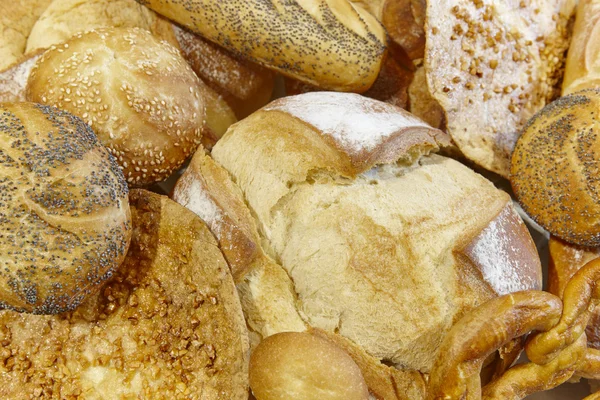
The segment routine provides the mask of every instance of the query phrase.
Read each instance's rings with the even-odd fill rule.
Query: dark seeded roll
[[[527,213],[542,226],[556,236],[570,243],[586,246],[596,247],[600,245],[600,142],[598,136],[600,125],[598,118],[600,110],[600,90],[587,90],[560,98],[546,107],[532,118],[525,128],[512,156],[511,181],[516,196]]]
[[[122,262],[128,248],[131,235],[130,211],[127,198],[128,190],[123,174],[114,159],[98,141],[91,129],[80,119],[56,108],[29,103],[0,103],[0,308],[39,314],[54,314],[74,309],[89,295],[98,290],[101,284],[109,278]]]

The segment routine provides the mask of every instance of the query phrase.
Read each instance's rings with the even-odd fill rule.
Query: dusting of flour
[[[0,74],[0,101],[7,102],[12,102],[25,101],[25,90],[29,76],[33,67],[40,56],[39,55],[30,58],[27,60],[1,73]]]
[[[187,180],[186,190],[182,190],[177,192],[179,195],[175,197],[176,201],[196,214],[205,222],[215,236],[220,240],[221,229],[223,221],[222,211],[209,196],[205,189],[201,185],[199,181],[194,179]]]
[[[357,94],[330,92],[311,92],[278,100],[265,107],[264,110],[283,111],[313,126],[332,138],[345,150],[353,153],[372,150],[389,136],[403,129],[415,127],[430,128],[427,124],[406,111],[392,105],[364,97]]]
[[[510,217],[515,213],[509,205],[479,234],[477,241],[472,250],[473,261],[479,266],[484,278],[496,292],[500,295],[531,289],[537,289],[535,279],[528,274],[522,273],[527,270],[527,266],[521,265],[523,258],[519,256],[519,249],[514,246],[514,237],[510,234],[509,230],[517,228],[515,219]]]

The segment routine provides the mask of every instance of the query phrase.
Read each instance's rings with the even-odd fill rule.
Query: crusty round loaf
[[[253,352],[250,361],[250,385],[253,393],[257,400],[297,399],[308,400],[365,400],[369,398],[369,393],[363,377],[358,366],[346,352],[332,343],[309,333],[285,332],[273,335],[261,342]]]
[[[47,48],[65,41],[77,33],[94,29],[108,27],[138,27],[149,31],[161,39],[166,40],[176,46],[176,40],[170,22],[160,17],[152,11],[133,0],[54,0],[41,15],[31,30],[27,42],[26,52],[31,52],[43,48]]]
[[[2,366],[0,377],[0,399],[157,399],[248,400],[248,337],[240,304],[231,275],[215,240],[203,222],[192,213],[165,197],[142,190],[133,190],[130,196],[133,230],[131,245],[123,265],[101,291],[92,296],[73,312],[57,316],[22,315],[9,311],[0,311],[0,362]]]
[[[137,28],[107,28],[76,35],[66,42],[45,52],[32,71],[28,81],[27,98],[33,101],[58,107],[79,116],[93,128],[100,140],[115,157],[123,169],[127,182],[131,185],[142,186],[163,180],[182,165],[200,144],[205,117],[205,103],[201,94],[202,84],[177,49],[157,39],[147,31]]]
[[[2,103],[0,107],[0,190],[1,194],[0,209],[2,232],[0,239],[2,266],[0,273],[0,308],[43,314],[54,314],[74,309],[90,294],[96,292],[106,279],[110,278],[123,261],[131,236],[130,212],[127,197],[128,190],[122,173],[114,159],[98,141],[90,128],[77,117],[55,108],[27,103]]]
[[[345,336],[378,360],[385,360],[407,369],[428,372],[437,354],[437,348],[452,324],[470,309],[495,296],[521,290],[541,288],[541,266],[534,243],[507,194],[495,188],[492,183],[456,161],[430,153],[449,144],[447,136],[397,107],[353,94],[316,92],[279,99],[231,127],[212,150],[211,156],[227,170],[239,188],[240,201],[227,201],[221,193],[226,186],[193,177],[209,170],[193,166],[176,188],[176,197],[205,218],[228,252],[227,256],[240,272],[239,260],[249,259],[244,250],[250,246],[232,246],[231,224],[245,228],[255,224],[260,247],[284,269],[279,285],[272,284],[276,276],[256,264],[239,286],[251,328],[264,337],[278,327],[280,331],[297,329],[296,318],[288,318],[288,298],[306,325]],[[235,212],[245,203],[251,212]],[[244,222],[244,215],[252,215],[253,223]],[[253,233],[242,237],[252,241]]]
[[[556,236],[568,242],[585,246],[600,246],[600,198],[599,161],[600,143],[597,137],[597,131],[600,127],[598,116],[600,109],[600,90],[587,90],[560,98],[543,109],[530,120],[516,146],[512,156],[511,175],[511,182],[516,196],[523,208],[536,222]]]

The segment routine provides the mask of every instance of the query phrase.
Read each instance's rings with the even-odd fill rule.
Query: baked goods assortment
[[[540,0],[505,2],[493,0],[334,0],[252,1],[16,0],[0,18],[0,159],[2,264],[0,274],[0,398],[353,399],[520,399],[579,379],[600,380],[598,219],[596,127],[600,95],[596,80],[598,1]],[[551,235],[547,289],[539,251],[521,215],[523,211]],[[481,168],[511,179],[498,186],[471,168]],[[169,197],[134,187],[152,187]]]

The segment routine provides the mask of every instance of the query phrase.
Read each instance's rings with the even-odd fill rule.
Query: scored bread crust
[[[174,1],[156,0],[140,0],[141,3],[227,49],[286,75],[326,89],[345,91],[366,91],[376,79],[385,53],[386,37],[384,29],[376,19],[362,8],[353,6],[345,0],[278,0],[266,2],[261,0],[238,0],[223,2],[215,2],[211,0]]]
[[[528,3],[518,0],[485,0],[481,1],[459,0],[428,1],[427,7],[425,65],[429,89],[446,114],[447,131],[465,156],[479,165],[505,177],[509,175],[511,153],[522,128],[533,115],[559,94],[557,86],[561,78],[565,51],[568,47],[568,22],[573,10],[571,2],[563,0],[534,0]]]
[[[318,92],[279,100],[233,126],[213,149],[212,156],[227,169],[241,191],[237,190],[240,203],[246,203],[259,233],[262,248],[288,276],[287,287],[293,289],[291,307],[296,307],[301,318],[310,326],[341,334],[379,360],[383,359],[407,368],[427,372],[443,334],[462,313],[500,293],[541,287],[541,267],[533,242],[510,204],[510,197],[479,176],[451,159],[426,154],[448,144],[445,135],[399,109],[358,95]],[[277,298],[261,281],[253,280],[240,293],[251,300],[263,296]],[[262,317],[277,319],[277,314],[262,313]],[[523,259],[514,258],[514,251],[524,253]],[[253,326],[266,322],[254,319]]]
[[[131,246],[123,266],[101,292],[89,299],[75,311],[59,316],[22,315],[8,311],[0,312],[1,361],[0,398],[18,398],[50,397],[180,399],[248,399],[248,348],[247,333],[238,297],[226,264],[212,235],[201,220],[189,211],[163,196],[135,189],[130,196],[134,230]]]

